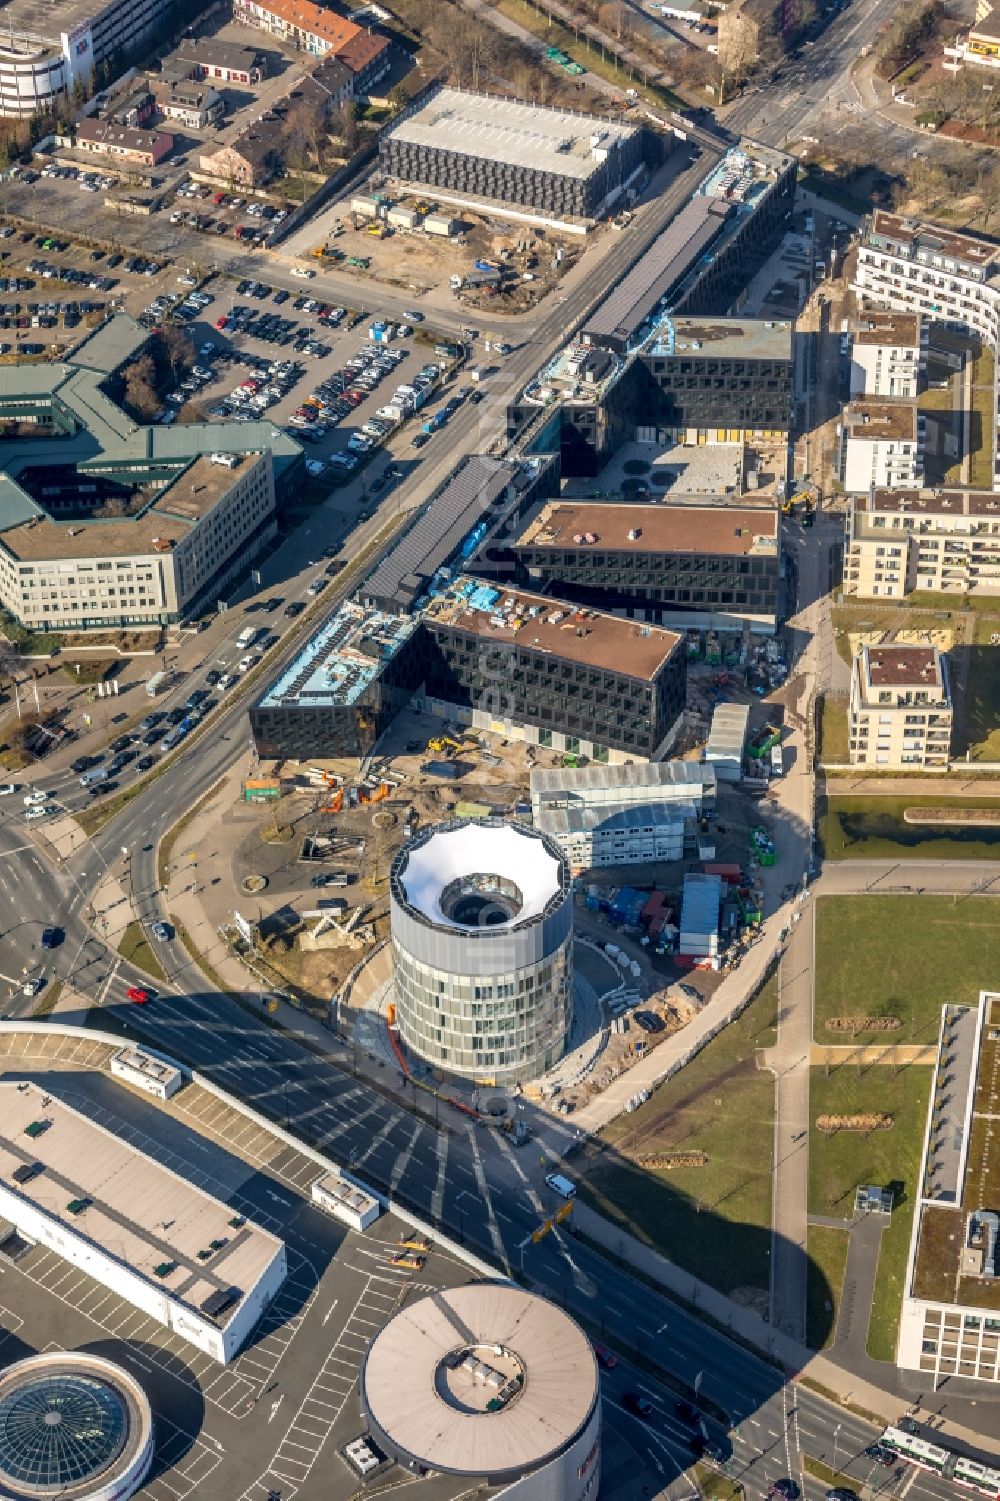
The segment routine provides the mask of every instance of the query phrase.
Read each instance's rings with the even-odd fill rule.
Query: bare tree
[[[175,380],[180,372],[190,367],[195,361],[195,349],[190,337],[174,324],[164,324],[160,331],[160,339],[163,351]]]

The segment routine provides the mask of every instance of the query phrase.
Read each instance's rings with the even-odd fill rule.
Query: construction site
[[[756,938],[767,900],[781,896],[787,878],[775,851],[781,835],[767,769],[782,726],[737,674],[712,660],[692,662],[681,758],[655,767],[599,767],[577,755],[469,729],[408,709],[398,715],[367,759],[257,761],[199,818],[199,845],[230,850],[229,876],[212,896],[222,938],[252,974],[262,995],[283,996],[325,1021],[362,1055],[380,1059],[383,1066],[425,1077],[421,1060],[396,1056],[390,1022],[389,873],[403,844],[440,822],[498,816],[555,835],[567,851],[573,879],[575,1008],[563,1062],[529,1090],[567,1114],[687,1023]],[[610,780],[608,797],[633,799],[638,812],[587,814],[575,833],[540,804],[537,783],[543,778]],[[745,775],[739,782],[717,777],[700,757],[718,708],[736,708],[746,704]],[[648,777],[670,783],[654,795],[673,799],[649,818]],[[750,668],[754,683],[766,684],[766,664]]]
[[[374,174],[359,191],[321,214],[288,243],[290,251],[320,267],[357,273],[364,280],[404,289],[419,297],[437,288],[449,290],[460,305],[483,312],[521,313],[537,305],[559,282],[584,253],[593,254],[609,229],[598,225],[585,240],[547,227],[518,225],[480,211],[439,204],[433,198],[410,192],[388,192],[380,174]]]

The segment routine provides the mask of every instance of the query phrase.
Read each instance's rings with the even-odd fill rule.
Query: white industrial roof
[[[602,165],[603,156],[636,134],[635,128],[608,122],[598,118],[445,87],[391,130],[391,138],[427,148],[449,151],[567,177],[586,179]]]
[[[66,1227],[67,1233],[85,1237],[152,1285],[196,1311],[212,1293],[236,1286],[245,1295],[252,1291],[283,1247],[278,1239],[79,1112],[30,1083],[1,1082],[0,1091],[0,1177],[6,1190],[17,1194]],[[38,1163],[44,1170],[23,1184],[11,1176],[22,1165]],[[217,1321],[224,1327],[239,1308],[239,1299]]]
[[[447,916],[441,906],[441,896],[449,885],[462,877],[495,875],[513,883],[521,893],[522,904],[514,917],[490,927],[496,933],[540,916],[552,898],[562,890],[561,865],[540,837],[522,826],[509,825],[497,826],[471,821],[459,827],[443,827],[411,849],[400,879],[408,903],[432,923],[458,931],[466,931],[465,925]]]
[[[479,1476],[535,1468],[560,1451],[586,1426],[599,1393],[598,1374],[592,1346],[578,1326],[555,1305],[510,1284],[476,1283],[435,1292],[400,1312],[371,1342],[363,1374],[363,1395],[372,1418],[399,1449],[433,1470]],[[443,1374],[448,1358],[474,1346],[498,1347],[516,1357],[525,1375],[521,1392],[498,1411],[481,1411],[450,1399]]]

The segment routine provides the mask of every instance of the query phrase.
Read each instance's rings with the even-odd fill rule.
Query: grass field
[[[994,829],[935,828],[929,825],[909,825],[902,820],[905,808],[1000,808],[1000,792],[997,798],[911,797],[860,797],[834,796],[820,800],[818,808],[818,829],[823,859],[834,860],[911,857],[917,853],[940,859],[990,859],[1000,857],[1000,826]]]
[[[819,735],[819,752],[821,762],[836,765],[846,764],[849,760],[848,703],[846,697],[836,697],[824,696],[821,707]]]
[[[987,977],[1000,971],[1000,912],[992,897],[971,897],[955,902],[949,897],[856,895],[820,898],[816,913],[816,984],[814,1026],[816,1041],[829,1042],[832,1034],[823,1027],[828,1018],[846,1015],[897,1015],[904,1025],[885,1035],[885,1041],[926,1043],[935,1040],[944,1002],[975,1003]]]
[[[969,483],[973,489],[991,488],[993,480],[993,413],[995,364],[993,354],[986,349],[975,357],[972,372],[972,407],[970,427],[971,458]]]
[[[1000,623],[991,618],[979,617],[976,623],[987,643],[969,647],[969,660],[963,704],[964,723],[956,732],[953,754],[962,754],[967,748],[973,760],[1000,761],[1000,646],[989,645],[989,637],[996,631],[1000,634]]]
[[[142,924],[137,921],[132,921],[127,925],[117,950],[125,960],[134,964],[153,978],[161,982],[166,980],[166,975],[146,937]]]
[[[752,1005],[637,1111],[611,1124],[590,1149],[577,1191],[585,1202],[712,1285],[727,1292],[738,1286],[768,1288],[771,1213],[774,1086],[772,1076],[755,1068],[754,1050],[774,1044],[778,988],[772,979]],[[709,1156],[705,1167],[655,1171],[637,1167],[629,1157],[676,1149],[700,1149]]]
[[[810,1225],[807,1229],[807,1251],[809,1259],[807,1275],[806,1342],[811,1349],[818,1350],[826,1348],[833,1342],[849,1244],[849,1232],[825,1226]]]
[[[822,1113],[848,1114],[876,1110],[893,1115],[893,1128],[865,1135],[844,1131],[831,1136],[812,1128],[810,1137],[809,1212],[848,1218],[853,1211],[854,1191],[859,1184],[895,1185],[896,1203],[889,1226],[883,1234],[868,1334],[868,1352],[875,1358],[888,1361],[894,1358],[907,1255],[916,1194],[931,1075],[930,1068],[909,1066],[894,1074],[887,1066],[872,1066],[860,1074],[856,1066],[844,1064],[827,1071],[817,1066],[810,1071],[810,1111],[813,1122]]]

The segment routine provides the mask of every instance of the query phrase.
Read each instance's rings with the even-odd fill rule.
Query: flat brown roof
[[[934,647],[889,644],[882,646],[871,646],[864,649],[868,680],[872,687],[910,686],[925,687],[930,685],[943,686],[939,651]]]
[[[672,631],[589,609],[579,608],[559,600],[519,590],[501,589],[486,581],[461,579],[446,594],[433,601],[424,618],[430,626],[444,621],[483,640],[510,643],[525,652],[549,655],[649,682],[681,644],[681,637]],[[492,607],[477,608],[463,592],[471,584],[483,599],[494,596]]]
[[[878,208],[873,215],[873,232],[905,244],[918,245],[922,248],[984,267],[992,263],[1000,253],[1000,247],[978,237],[959,233],[941,226],[892,214]]]
[[[916,440],[918,432],[918,409],[915,401],[872,401],[862,400],[853,402],[844,411],[844,421],[849,437],[873,441],[903,439]]]
[[[778,538],[778,510],[741,507],[585,502],[548,502],[515,543],[520,547],[651,552],[702,553],[743,556],[759,551],[773,552]]]
[[[990,491],[976,491],[927,489],[898,491],[879,487],[869,496],[856,497],[856,509],[867,513],[990,516],[1000,516],[1000,496]]]
[[[922,318],[918,314],[897,312],[866,312],[859,316],[853,334],[854,343],[862,345],[896,345],[906,347],[919,347]]]
[[[245,469],[247,459],[258,459],[258,453],[233,455],[237,462],[232,468],[212,462],[210,456],[198,456],[143,512],[133,517],[71,521],[46,519],[29,521],[0,532],[0,544],[17,560],[44,561],[168,553],[170,548],[156,547],[156,541],[176,543],[217,504]]]

